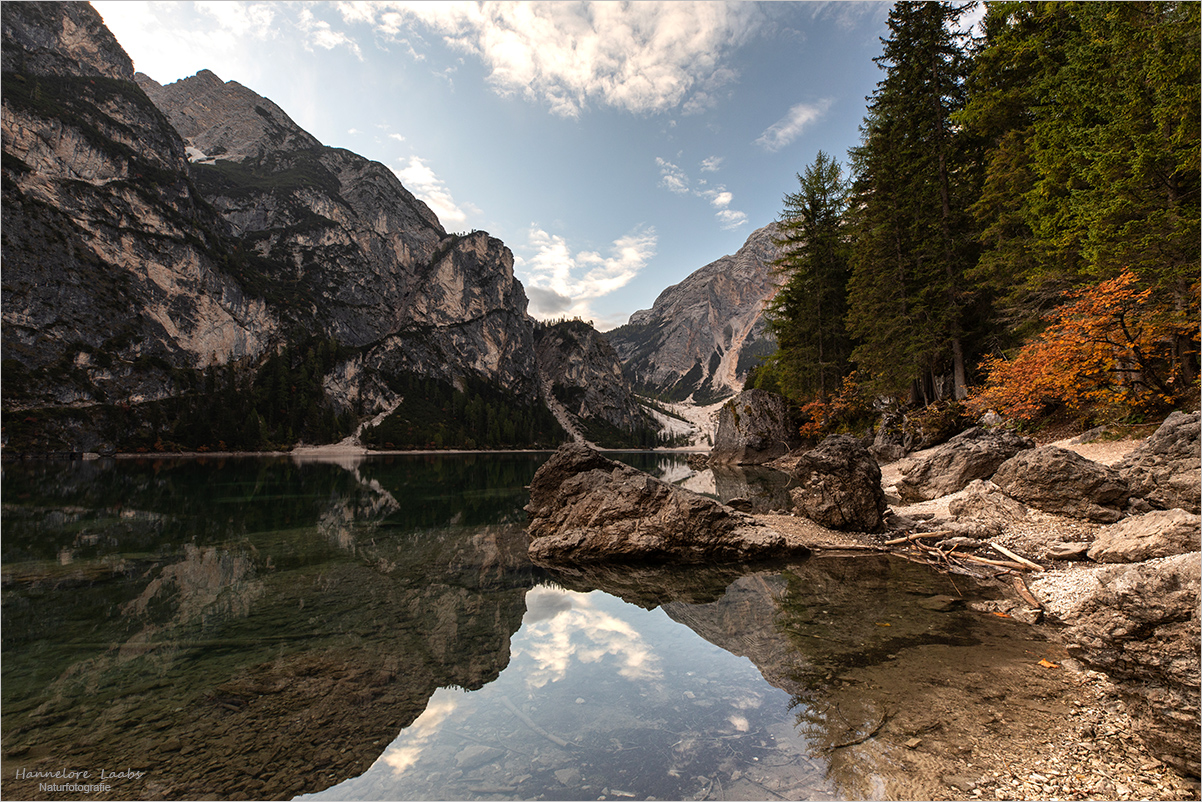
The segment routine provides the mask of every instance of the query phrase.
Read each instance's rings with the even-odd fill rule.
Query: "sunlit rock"
[[[808,549],[777,531],[759,524],[750,516],[606,458],[584,446],[573,444],[562,446],[551,459],[540,468],[532,481],[527,530],[530,539],[529,554],[535,562],[656,561],[702,562],[756,559],[807,554]]]

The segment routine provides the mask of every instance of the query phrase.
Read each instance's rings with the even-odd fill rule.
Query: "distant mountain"
[[[338,439],[361,418],[387,408],[419,426],[447,425],[456,393],[480,401],[479,425],[497,429],[496,439],[470,430],[461,434],[480,445],[550,444],[563,436],[541,401],[527,300],[505,244],[483,232],[455,236],[383,166],[347,151],[323,146],[269,100],[207,71],[165,87],[133,72],[131,61],[89,4],[83,3],[3,3],[3,397],[5,446],[15,450],[93,450],[105,448],[259,448]],[[494,427],[501,408],[526,422],[520,427]],[[411,444],[427,444],[418,430]]]
[[[565,428],[577,436],[602,447],[656,446],[659,427],[635,398],[615,350],[605,337],[583,321],[573,320],[535,326],[535,339],[539,370],[548,402]]]
[[[637,391],[671,400],[691,399],[702,405],[741,391],[747,373],[760,357],[775,350],[775,340],[766,332],[762,309],[778,288],[779,280],[771,265],[780,253],[773,240],[780,235],[774,223],[754,231],[736,254],[725,256],[697,270],[680,283],[662,291],[650,310],[634,312],[628,324],[610,331],[606,335],[620,357]]]
[[[513,255],[500,241],[480,231],[466,236],[447,235],[432,210],[408,191],[388,168],[350,152],[321,145],[270,101],[235,82],[223,82],[208,70],[164,87],[139,74],[137,83],[167,116],[192,154],[191,174],[200,191],[226,221],[247,259],[244,275],[296,325],[325,332],[340,343],[361,349],[354,359],[339,365],[329,387],[341,402],[375,404],[388,400],[387,376],[404,371],[437,378],[453,384],[472,376],[535,403],[539,391],[532,356],[532,332],[524,289],[513,275]]]

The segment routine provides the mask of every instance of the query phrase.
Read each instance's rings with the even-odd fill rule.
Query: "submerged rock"
[[[667,561],[697,563],[808,555],[807,547],[731,508],[607,458],[580,444],[563,445],[536,473],[531,483],[531,499],[526,508],[528,515],[529,556],[536,562]]]
[[[1120,519],[1129,494],[1126,482],[1115,470],[1085,458],[1074,452],[1053,446],[1044,446],[1019,453],[999,466],[992,480],[1008,495],[1040,510],[1103,523],[1112,523]]]

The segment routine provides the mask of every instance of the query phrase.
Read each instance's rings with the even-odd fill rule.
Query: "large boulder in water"
[[[993,476],[993,482],[1008,495],[1040,510],[1101,523],[1112,523],[1120,519],[1129,494],[1126,482],[1115,470],[1085,458],[1074,452],[1054,446],[1044,446],[1021,452],[1003,463]]]
[[[1153,508],[1166,509],[1180,508],[1196,514],[1201,513],[1202,489],[1199,446],[1202,413],[1173,412],[1146,441],[1113,466],[1128,483],[1132,497],[1143,499]]]
[[[1107,566],[1096,570],[1076,604],[1059,615],[1069,626],[1061,633],[1069,654],[1085,665],[1108,675],[1117,685],[1130,714],[1136,732],[1156,757],[1185,775],[1199,775],[1200,597],[1200,555],[1196,552],[1130,565]]]
[[[690,563],[750,560],[809,554],[807,547],[735,510],[623,464],[608,459],[580,444],[563,445],[536,473],[531,483],[531,498],[527,508],[530,558],[540,563],[668,561]]]
[[[780,395],[757,389],[751,389],[743,392],[726,403],[719,412],[714,445],[709,458],[711,464],[759,465],[784,455],[801,444],[801,437],[786,400]]]
[[[869,532],[879,531],[886,506],[879,465],[860,440],[849,435],[834,435],[827,438],[816,448],[806,452],[796,459],[778,460],[777,465],[790,465],[788,471],[800,485],[790,490],[790,495],[797,512],[829,529]]]
[[[1020,452],[1035,447],[1035,442],[1010,430],[973,427],[958,435],[920,458],[912,458],[909,463],[902,466],[902,478],[897,485],[897,491],[904,502],[913,503],[949,495],[963,489],[973,481],[990,478],[1000,465]]]

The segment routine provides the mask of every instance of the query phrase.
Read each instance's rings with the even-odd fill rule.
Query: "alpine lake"
[[[915,741],[932,741],[958,715],[986,719],[1009,696],[1037,698],[1044,690],[1021,679],[1054,647],[1031,628],[969,605],[999,591],[885,554],[832,554],[781,564],[550,569],[533,566],[526,556],[526,488],[547,453],[481,453],[300,460],[287,457],[157,458],[7,462],[3,464],[2,795],[10,799],[795,799],[928,798],[915,773]],[[750,497],[760,504],[783,491],[779,473],[731,470],[708,479],[712,495]],[[634,452],[611,455],[673,482],[693,474],[680,455]]]

